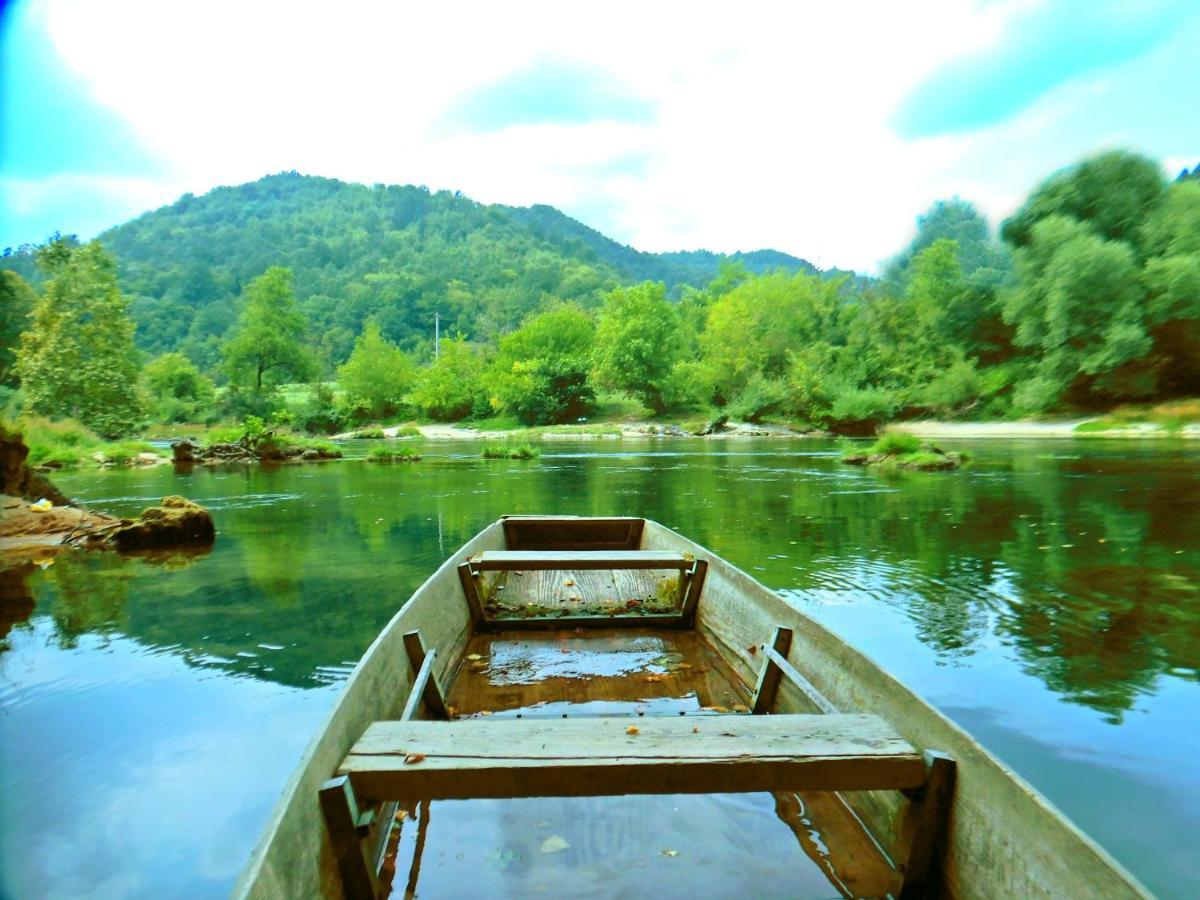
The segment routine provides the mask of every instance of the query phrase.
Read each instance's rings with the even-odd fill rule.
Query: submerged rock
[[[237,442],[216,442],[203,447],[185,439],[171,444],[175,464],[183,465],[264,462],[315,461],[342,458],[341,450],[281,444],[270,435],[254,441],[244,439]]]
[[[956,470],[968,460],[968,454],[956,452],[946,452],[931,443],[922,443],[918,450],[906,452],[889,451],[878,453],[857,453],[844,456],[842,462],[849,465],[872,466],[891,466],[923,471]]]

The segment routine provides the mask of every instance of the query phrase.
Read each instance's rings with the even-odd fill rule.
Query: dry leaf
[[[672,849],[666,849],[661,851],[661,855],[666,857],[673,858],[679,855],[679,851]]]
[[[631,735],[635,735],[639,734],[639,728],[634,725],[629,725],[626,730],[626,734]]]
[[[694,725],[692,731],[693,734],[697,734],[699,733],[699,729],[697,725]]]
[[[410,753],[405,756],[404,760],[405,764],[414,764],[422,762],[427,758],[424,754],[416,753]]]
[[[692,664],[684,662],[679,662],[676,667],[680,669],[688,669],[692,668]]]
[[[751,645],[746,648],[747,652],[751,655],[755,655],[758,651],[758,645]]]
[[[740,703],[734,703],[731,708],[735,711],[742,713],[747,713],[750,711],[748,706]]]
[[[727,708],[723,706],[717,705],[710,706],[705,706],[701,709],[714,712],[723,713],[728,712]]]
[[[492,710],[480,710],[477,715],[484,716],[488,716],[492,715]]]
[[[473,654],[468,654],[467,659],[471,661],[477,661],[483,658],[481,654],[475,653],[471,653]]]
[[[541,845],[541,852],[545,854],[553,854],[567,849],[571,846],[566,840],[557,835],[552,835],[544,840]]]
[[[568,579],[563,581],[563,587],[571,587],[575,586],[575,581]]]

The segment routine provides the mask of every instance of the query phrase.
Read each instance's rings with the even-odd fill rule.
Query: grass
[[[1178,433],[1186,426],[1200,424],[1200,398],[1184,398],[1156,404],[1128,404],[1117,407],[1101,418],[1081,423],[1074,428],[1075,433],[1085,434],[1132,429],[1138,426],[1152,425],[1169,434]]]
[[[152,444],[135,440],[105,441],[85,426],[73,419],[53,420],[42,417],[29,416],[18,420],[12,428],[22,433],[30,452],[27,460],[30,465],[47,465],[53,467],[64,467],[96,463],[96,454],[102,454],[106,464],[126,465],[135,460],[140,453],[160,453]]]
[[[881,436],[866,452],[871,455],[878,454],[888,454],[900,456],[919,452],[922,445],[921,439],[914,435],[897,432],[889,432]]]
[[[410,449],[395,449],[387,447],[375,447],[363,458],[368,462],[384,463],[399,462],[413,462],[421,460],[421,455]]]
[[[489,442],[484,444],[481,455],[483,459],[497,459],[526,460],[540,457],[541,449],[529,443],[523,442]]]
[[[372,426],[355,431],[350,435],[354,439],[383,439],[387,437],[383,429],[377,426]]]
[[[395,437],[399,438],[418,437],[422,436],[420,429],[414,423],[407,423],[399,426],[396,431]]]

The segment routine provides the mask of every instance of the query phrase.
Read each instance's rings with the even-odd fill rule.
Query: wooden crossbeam
[[[941,879],[941,866],[956,777],[956,762],[952,757],[937,751],[926,751],[924,757],[927,773],[925,786],[910,793],[910,801],[901,830],[902,839],[908,846],[907,860],[903,868],[903,882],[899,897],[903,900],[936,896]]]
[[[609,719],[412,721],[373,723],[352,749],[339,771],[349,776],[356,791],[370,798],[414,797],[446,799],[800,790],[856,790],[913,788],[925,783],[925,766],[919,754],[878,717],[869,715],[781,715],[768,717],[722,716],[709,718],[655,717],[640,719],[631,727],[626,720]]]
[[[592,629],[609,628],[630,628],[657,629],[690,628],[692,623],[681,613],[648,613],[642,614],[588,615],[535,616],[525,617],[485,618],[476,625],[477,632],[552,630],[582,628]]]
[[[483,552],[467,561],[474,571],[537,570],[632,569],[671,569],[686,570],[692,566],[693,560],[679,553],[659,551],[623,550],[580,551],[530,551],[497,550]]]
[[[752,713],[759,715],[767,713],[773,705],[784,670],[778,665],[778,659],[785,659],[791,644],[793,633],[790,628],[776,626],[770,648],[763,647],[764,651],[768,649],[774,651],[775,657],[767,656],[758,681],[751,706]]]
[[[512,550],[635,550],[639,547],[645,523],[645,519],[625,517],[527,516],[505,516],[503,522],[507,547]]]
[[[695,560],[690,568],[681,578],[682,582],[681,614],[684,621],[688,627],[693,626],[700,598],[706,578],[708,567],[707,560]]]

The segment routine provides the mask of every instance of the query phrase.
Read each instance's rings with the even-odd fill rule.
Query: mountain
[[[274,264],[291,267],[300,304],[310,320],[318,349],[330,364],[345,360],[366,318],[376,316],[385,335],[410,350],[429,344],[435,312],[441,315],[443,333],[485,340],[513,327],[549,296],[596,306],[603,292],[620,284],[663,280],[675,296],[685,285],[702,286],[712,279],[723,260],[739,260],[752,272],[776,268],[816,272],[808,262],[771,249],[726,255],[703,251],[649,254],[624,246],[549,206],[515,207],[481,204],[459,194],[413,186],[363,185],[288,172],[233,187],[219,187],[200,197],[191,195],[104,232],[98,239],[119,258],[121,287],[131,298],[139,346],[153,354],[179,348],[207,367],[218,363],[220,342],[238,315],[237,300],[245,284]],[[0,260],[0,267],[12,268],[36,282],[28,249]]]

